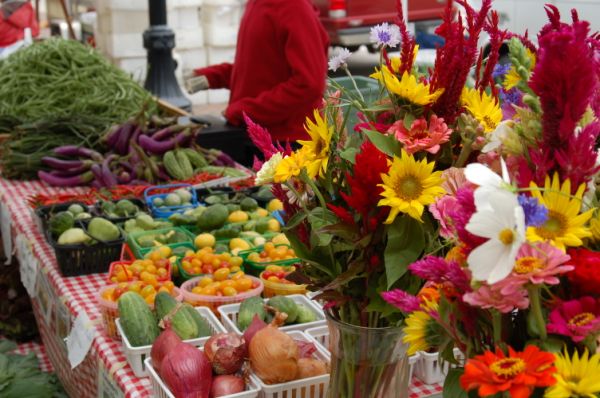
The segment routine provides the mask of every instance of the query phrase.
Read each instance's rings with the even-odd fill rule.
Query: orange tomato
[[[201,293],[198,294],[204,295],[213,296],[216,294],[217,290],[215,287],[211,287],[210,285],[201,289]]]
[[[233,296],[237,295],[237,292],[235,288],[231,287],[225,287],[222,292],[224,296]]]
[[[229,276],[230,272],[229,268],[223,268],[216,270],[213,275],[214,279],[217,281],[221,281],[225,280]]]
[[[240,292],[244,292],[248,290],[252,287],[252,280],[246,277],[242,278],[235,281],[235,286],[236,290]]]
[[[214,282],[212,278],[208,277],[204,277],[199,281],[198,286],[203,287],[207,286],[212,283]]]

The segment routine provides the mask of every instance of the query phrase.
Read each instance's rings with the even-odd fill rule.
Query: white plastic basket
[[[258,377],[256,377],[262,390],[261,398],[326,398],[327,396],[330,375],[328,374],[278,384],[266,384]],[[300,340],[308,342],[313,342],[311,338],[299,331],[291,331],[286,333],[296,340]],[[318,344],[316,346],[317,350],[313,355],[314,358],[324,361],[329,362],[329,356]]]
[[[151,345],[136,347],[131,345],[122,329],[119,318],[116,319],[116,324],[119,335],[122,336],[122,342],[123,348],[127,361],[133,370],[134,374],[138,377],[146,377],[148,374],[144,361],[147,357],[149,358],[152,346]],[[211,330],[211,336],[220,333],[227,333],[227,331],[212,312],[208,308],[202,307],[194,307],[207,322]],[[184,340],[187,343],[197,346],[203,346],[204,344],[210,337],[202,337],[200,338]]]
[[[279,329],[286,332],[291,331],[302,331],[319,326],[325,325],[325,317],[323,312],[320,308],[313,304],[311,300],[304,295],[297,294],[295,295],[284,296],[291,299],[297,304],[301,304],[316,314],[317,319],[316,321],[298,324],[282,326]],[[221,316],[221,321],[227,330],[241,335],[243,332],[238,328],[237,323],[241,303],[224,305],[217,308]],[[269,299],[264,299],[265,304]]]
[[[415,376],[424,383],[430,385],[443,382],[450,368],[456,367],[457,366],[446,361],[441,361],[438,352],[430,353],[422,351],[418,353],[420,357],[415,366]],[[461,351],[455,348],[453,351],[455,357],[460,363],[464,361],[464,357]]]
[[[175,398],[167,386],[163,382],[152,365],[151,358],[147,358],[144,362],[150,378],[153,391],[153,397],[158,398]],[[239,393],[224,396],[221,398],[257,398],[260,392],[260,388],[258,380],[254,376],[250,376],[246,384],[246,391]]]
[[[329,353],[329,329],[326,325],[307,329],[304,333],[314,340],[318,344],[320,345],[322,349]],[[412,378],[416,365],[420,358],[420,354],[416,353],[408,358],[409,370],[409,382]]]

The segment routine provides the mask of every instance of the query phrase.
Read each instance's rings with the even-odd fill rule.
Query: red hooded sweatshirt
[[[239,30],[234,64],[224,63],[194,70],[197,75],[205,75],[209,82],[210,88],[227,88],[231,90],[229,103],[225,113],[226,118],[232,125],[243,125],[242,112],[246,112],[251,119],[269,130],[275,140],[291,140],[304,139],[308,137],[303,127],[306,117],[312,114],[313,109],[319,107],[325,88],[327,72],[327,58],[328,36],[318,18],[317,11],[309,0],[248,0]]]

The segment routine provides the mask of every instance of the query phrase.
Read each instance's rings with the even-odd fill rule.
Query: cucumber
[[[155,297],[155,308],[156,316],[159,321],[161,320],[177,305],[177,301],[169,294],[165,292],[159,292]]]
[[[197,337],[207,337],[212,335],[212,331],[209,324],[206,319],[202,317],[196,309],[190,305],[186,303],[180,311],[184,311],[188,312],[191,317],[195,322],[197,326],[198,332]]]
[[[179,310],[171,317],[170,322],[173,329],[182,340],[192,339],[199,337],[199,324],[195,316],[192,311],[199,315],[189,304],[183,304]],[[175,299],[165,292],[159,292],[155,298],[155,307],[158,319],[162,320],[171,313],[178,303]],[[204,329],[202,332],[205,333]]]
[[[252,297],[243,301],[240,306],[237,323],[238,327],[241,331],[245,331],[252,321],[254,315],[258,315],[261,320],[265,321],[267,317],[267,312],[264,307],[264,301],[259,297]]]
[[[297,303],[298,313],[296,320],[296,323],[300,324],[303,323],[307,323],[316,321],[317,319],[315,312],[303,305]]]
[[[120,322],[124,332],[132,346],[136,347],[141,346],[151,345],[160,333],[156,319],[153,314],[148,305],[140,295],[134,292],[125,292],[117,301],[120,319]]]
[[[272,307],[276,308],[278,311],[286,313],[288,316],[284,323],[289,324],[296,322],[299,313],[297,304],[291,299],[287,297],[283,296],[275,296],[270,298],[267,304]]]

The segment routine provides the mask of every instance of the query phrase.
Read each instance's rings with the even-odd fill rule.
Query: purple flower
[[[462,267],[455,261],[448,261],[442,258],[433,256],[428,256],[420,260],[415,262],[408,266],[408,269],[415,275],[423,279],[440,284],[450,282],[458,291],[465,292],[471,291],[470,282],[470,278]]]
[[[383,292],[381,292],[381,297],[388,303],[398,308],[402,311],[407,313],[417,311],[421,309],[421,303],[419,298],[399,289],[394,289],[394,290]]]
[[[347,60],[350,57],[351,53],[347,48],[340,48],[336,55],[332,56],[329,60],[328,65],[329,65],[329,69],[335,72],[338,69],[344,66],[346,66]]]
[[[511,67],[511,63],[507,63],[503,64],[496,64],[492,73],[492,77],[495,79],[499,78],[504,80],[504,76],[507,74]]]
[[[370,35],[370,41],[380,47],[386,46],[387,47],[396,47],[400,42],[400,33],[398,25],[390,25],[386,22],[371,28]]]
[[[531,226],[536,227],[543,225],[548,219],[548,210],[544,205],[540,205],[537,198],[527,196],[521,193],[518,197],[518,201],[523,209],[525,216],[525,222],[527,226]]]
[[[503,89],[500,90],[499,95],[501,106],[502,112],[505,120],[508,119],[512,119],[516,112],[514,106],[523,106],[523,101],[522,103],[523,94],[518,88],[513,88],[507,91]]]

